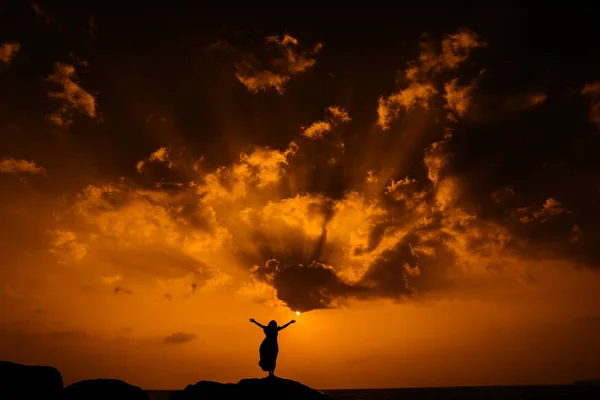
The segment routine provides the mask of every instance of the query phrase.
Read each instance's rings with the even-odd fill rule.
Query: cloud
[[[487,43],[477,34],[467,29],[461,29],[454,33],[447,36],[442,40],[441,53],[437,57],[433,54],[421,54],[421,60],[426,61],[422,64],[428,68],[431,62],[437,61],[433,67],[441,70],[446,69],[456,69],[462,63],[466,61],[471,51],[478,48],[487,46]]]
[[[593,82],[585,84],[581,92],[583,95],[587,95],[591,98],[590,119],[594,124],[600,125],[600,82]]]
[[[119,286],[116,286],[114,290],[114,294],[125,294],[130,295],[134,294],[134,291],[130,289]]]
[[[486,269],[511,256],[509,244],[519,242],[507,229],[493,222],[480,219],[477,214],[459,205],[463,189],[463,181],[452,173],[452,133],[447,131],[443,140],[432,143],[423,153],[426,182],[409,177],[389,180],[380,196],[371,199],[355,189],[333,198],[326,193],[298,193],[292,197],[281,191],[296,172],[290,163],[301,148],[294,141],[284,150],[257,147],[252,153],[241,153],[239,162],[210,171],[198,171],[198,180],[189,185],[176,185],[169,188],[141,189],[126,180],[105,186],[89,186],[77,196],[63,222],[74,233],[61,235],[54,248],[64,251],[63,258],[75,263],[83,256],[87,262],[105,266],[100,272],[105,284],[120,281],[114,293],[156,293],[168,299],[189,297],[201,289],[229,282],[231,277],[220,268],[231,268],[230,263],[248,272],[249,279],[237,293],[271,305],[301,311],[341,307],[350,299],[388,298],[402,300],[432,290],[443,290],[464,276],[474,279]],[[339,108],[328,110],[332,118],[349,119]],[[159,151],[155,158],[165,162],[167,152]],[[78,245],[86,246],[86,252],[77,252]]]
[[[452,136],[450,131],[445,133],[445,140],[432,143],[426,150],[423,161],[426,167],[428,179],[433,183],[436,184],[440,181],[440,176],[443,170],[447,169],[450,155],[449,142]]]
[[[409,111],[416,107],[427,109],[432,98],[438,94],[439,90],[435,88],[432,78],[440,72],[454,70],[467,59],[471,51],[477,48],[486,46],[485,42],[474,32],[464,29],[443,38],[440,51],[436,51],[434,44],[425,40],[420,43],[420,52],[418,60],[411,61],[404,73],[404,81],[408,86],[386,97],[380,97],[378,104],[378,125],[385,130],[389,129],[392,121],[397,118],[401,110]],[[460,100],[455,96],[450,96],[453,103],[450,107],[465,106],[465,94],[463,90]],[[450,86],[445,89],[452,89],[456,93],[456,81],[451,81]]]
[[[420,205],[422,205],[427,194],[425,191],[419,191],[417,180],[406,177],[404,179],[400,179],[395,181],[392,179],[386,189],[386,194],[389,194],[395,201],[402,202],[406,205],[407,208],[411,210]]]
[[[34,161],[21,160],[10,157],[0,160],[0,173],[13,174],[25,173],[32,174],[46,174],[46,170],[43,168],[36,165]]]
[[[512,97],[507,100],[507,108],[514,111],[526,110],[540,105],[544,103],[547,99],[546,93],[540,92],[533,92],[531,93],[524,93],[516,95]]]
[[[323,195],[311,194],[271,201],[261,208],[254,207],[243,212],[252,243],[247,250],[240,246],[235,254],[241,264],[251,265],[251,280],[242,292],[255,300],[300,311],[341,307],[350,299],[390,298],[397,300],[408,299],[429,291],[444,290],[458,283],[485,279],[487,270],[513,257],[512,246],[520,246],[518,238],[502,225],[480,218],[476,213],[460,206],[463,183],[450,173],[452,165],[450,143],[452,135],[448,132],[443,140],[429,145],[424,154],[428,182],[422,182],[410,177],[390,181],[381,197],[369,200],[363,194],[354,191],[346,192],[342,198],[334,200]]]
[[[303,136],[312,139],[321,139],[333,129],[343,122],[348,122],[352,119],[348,115],[347,111],[340,107],[336,106],[331,106],[326,109],[326,120],[315,122],[307,128],[303,128]]]
[[[273,62],[273,66],[289,71],[290,74],[294,74],[302,72],[311,67],[317,62],[312,56],[317,53],[322,49],[323,45],[322,43],[317,43],[310,52],[302,52],[298,50],[299,41],[290,35],[285,34],[281,36],[269,36],[265,38],[266,43],[273,44],[279,47],[283,54],[281,58],[276,58]]]
[[[194,341],[197,337],[197,335],[192,333],[181,332],[177,332],[163,338],[163,343],[166,344],[183,344],[188,343]]]
[[[66,263],[80,261],[86,256],[89,245],[77,241],[77,236],[74,232],[68,231],[54,230],[50,232],[50,253],[56,255],[60,263]]]
[[[458,83],[459,79],[455,78],[445,84],[445,96],[447,107],[455,114],[450,114],[449,119],[457,117],[466,118],[479,123],[503,120],[513,114],[530,110],[543,105],[548,97],[544,89],[536,88],[522,88],[514,89],[508,80],[513,79],[510,75],[504,76],[496,70],[498,77],[494,77],[492,73],[482,69],[477,76],[464,86]],[[496,91],[491,95],[490,85],[498,85],[497,79],[508,81],[504,83],[501,91]]]
[[[546,222],[550,218],[566,211],[560,202],[552,198],[548,198],[540,210],[536,212],[530,212],[528,208],[524,208],[518,211],[522,214],[527,214],[520,217],[520,221],[523,223],[528,223],[537,220],[542,223]]]
[[[39,17],[47,24],[51,24],[53,20],[52,16],[45,10],[36,2],[31,2],[30,5],[31,8],[36,14]]]
[[[256,266],[252,268],[252,273],[272,286],[276,291],[277,297],[293,310],[304,312],[318,309],[333,308],[337,306],[340,299],[348,296],[361,294],[366,288],[345,284],[338,276],[334,268],[325,264],[314,262],[305,266],[300,264],[292,265],[281,265],[277,260],[273,259],[267,261],[264,266]]]
[[[582,94],[590,95],[594,95],[600,93],[600,82],[591,82],[593,83],[589,83],[585,84],[582,90]]]
[[[79,112],[91,118],[96,118],[96,101],[94,97],[77,83],[77,78],[74,67],[68,64],[56,63],[54,71],[48,78],[49,81],[63,87],[61,92],[49,92],[49,97],[61,100],[63,104],[56,112],[48,115],[48,119],[59,126],[70,126],[73,122],[73,115],[75,111]]]
[[[0,62],[9,65],[11,61],[16,55],[19,51],[21,47],[19,43],[13,42],[15,43],[4,43],[0,45]]]
[[[493,79],[492,74],[483,68],[477,76],[465,84],[459,84],[460,78],[454,78],[444,84],[444,97],[446,101],[446,106],[451,112],[447,117],[449,121],[456,123],[457,117],[470,119],[472,121],[483,122],[502,119],[512,113],[523,112],[540,106],[545,103],[548,97],[544,90],[537,88],[511,90],[505,89],[503,93],[495,93],[491,97],[487,87]],[[509,76],[503,79],[510,79]]]
[[[316,62],[316,57],[323,47],[323,43],[318,43],[309,50],[303,50],[298,40],[290,35],[286,34],[280,36],[268,36],[263,40],[268,50],[272,55],[263,62],[253,55],[248,53],[242,53],[224,41],[219,41],[211,45],[208,49],[222,51],[235,56],[236,77],[249,91],[255,93],[272,90],[281,95],[285,92],[286,86],[292,76],[306,71],[314,66]]]
[[[470,95],[474,88],[475,82],[472,82],[468,85],[462,87],[458,85],[458,77],[445,84],[445,99],[446,99],[448,108],[453,111],[456,115],[464,117],[471,105],[471,99]]]
[[[120,282],[113,293],[158,293],[184,297],[188,296],[199,288],[210,288],[227,282],[230,277],[216,266],[211,266],[214,255],[227,243],[229,232],[215,220],[214,211],[209,207],[203,207],[191,188],[143,189],[125,181],[120,183],[101,186],[90,186],[81,191],[70,205],[57,215],[57,229],[50,234],[50,251],[63,264],[74,265],[84,263],[100,277],[99,281],[105,286]]]
[[[226,167],[220,167],[204,175],[199,185],[195,187],[196,192],[207,201],[211,201],[215,199],[224,199],[235,200],[246,196],[253,188],[262,189],[279,182],[285,172],[285,168],[288,164],[288,159],[294,155],[298,149],[296,142],[291,142],[286,150],[281,151],[268,148],[257,147],[252,153],[240,153],[239,162]]]
[[[547,179],[545,190],[533,194],[529,187],[540,183],[534,180],[523,183],[519,168],[509,169],[516,158],[512,152],[504,169],[496,173],[504,180],[486,180],[484,172],[495,171],[506,152],[514,151],[514,142],[506,139],[514,130],[514,120],[495,122],[499,125],[480,127],[482,134],[472,134],[473,125],[463,120],[473,115],[487,72],[468,82],[453,76],[472,50],[486,45],[476,34],[462,32],[445,37],[438,52],[429,41],[422,41],[419,58],[409,65],[404,75],[407,85],[382,101],[384,120],[389,123],[403,111],[419,106],[432,108],[436,117],[451,112],[452,119],[427,118],[431,131],[419,138],[422,148],[404,154],[404,141],[386,141],[390,135],[356,137],[346,150],[331,140],[340,124],[351,120],[346,110],[336,106],[328,107],[322,120],[302,129],[302,135],[277,148],[261,146],[240,153],[236,161],[211,167],[205,162],[172,161],[171,149],[162,147],[141,162],[140,172],[151,162],[186,168],[185,179],[140,186],[125,178],[112,183],[90,185],[78,193],[57,219],[58,236],[53,247],[64,263],[89,265],[101,290],[138,293],[174,300],[188,298],[226,284],[235,285],[237,294],[268,305],[302,311],[342,307],[354,300],[381,299],[400,301],[448,293],[457,296],[500,285],[528,285],[544,273],[533,272],[529,267],[563,262],[594,267],[598,265],[592,245],[596,236],[594,225],[570,211],[575,198],[555,188],[568,179]],[[530,89],[503,96],[497,104],[516,110],[544,103],[545,92]],[[291,39],[278,39],[275,47],[296,46]],[[413,165],[396,167],[410,157],[419,161]],[[482,141],[486,146],[464,146],[465,141]],[[373,161],[362,161],[364,153],[374,153]],[[311,67],[303,60],[295,70]],[[588,210],[596,210],[591,198]],[[536,149],[544,150],[535,137]],[[506,100],[521,96],[510,105]]]
[[[117,274],[118,275],[110,276],[102,276],[99,278],[103,283],[108,285],[112,285],[118,281],[122,279],[122,276]]]
[[[416,107],[428,108],[428,103],[431,98],[439,92],[430,83],[411,82],[407,88],[389,96],[386,98],[380,97],[377,110],[378,116],[378,124],[385,130],[389,129],[391,122],[398,116],[401,109],[410,110]]]
[[[290,78],[289,76],[276,73],[269,71],[254,71],[248,64],[244,67],[237,68],[242,72],[238,72],[236,75],[239,81],[250,91],[257,94],[260,91],[266,91],[273,88],[277,93],[282,94],[285,92],[285,87]]]
[[[173,168],[174,164],[170,157],[170,149],[165,147],[161,147],[158,149],[149,156],[147,160],[141,160],[136,164],[136,168],[139,173],[142,173],[144,168],[147,163],[152,162],[157,162],[165,164],[169,168]]]

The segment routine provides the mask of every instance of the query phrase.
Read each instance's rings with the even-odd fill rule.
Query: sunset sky
[[[147,389],[174,389],[203,379],[227,382],[265,375],[258,366],[258,348],[264,333],[248,321],[298,321],[280,334],[277,374],[319,388],[355,388],[562,383],[600,377],[600,60],[597,14],[582,8],[521,9],[510,6],[471,8],[400,5],[394,9],[311,8],[207,8],[176,1],[122,5],[101,0],[60,6],[54,2],[0,1],[0,359],[22,363],[52,365],[61,370],[66,384],[88,378],[115,377]]]

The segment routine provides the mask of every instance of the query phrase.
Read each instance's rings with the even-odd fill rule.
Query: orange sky
[[[227,56],[227,85],[208,94],[223,101],[228,89],[243,97],[250,116],[226,114],[216,138],[228,151],[216,152],[185,136],[178,110],[141,112],[143,100],[128,101],[128,111],[109,106],[111,96],[87,88],[80,76],[90,65],[83,61],[52,62],[43,82],[52,86],[44,96],[53,106],[40,116],[40,126],[49,126],[48,146],[20,134],[19,122],[1,109],[7,150],[0,153],[0,254],[0,358],[20,363],[53,365],[61,370],[66,384],[87,378],[115,377],[147,389],[174,389],[201,380],[235,382],[244,377],[263,376],[258,364],[258,347],[264,335],[248,318],[267,324],[273,318],[281,325],[294,317],[298,322],[281,333],[277,374],[320,389],[561,383],[600,377],[600,278],[597,261],[591,197],[578,209],[573,189],[564,175],[542,188],[534,172],[526,179],[507,167],[515,183],[496,171],[497,164],[470,164],[464,160],[490,154],[495,144],[468,145],[494,133],[498,119],[529,128],[518,116],[541,114],[551,93],[542,85],[522,86],[499,97],[486,95],[492,73],[478,57],[495,43],[469,29],[459,28],[438,37],[419,37],[405,61],[390,66],[398,71],[383,83],[389,88],[368,101],[347,101],[340,94],[289,130],[263,122],[293,95],[290,114],[299,115],[306,93],[293,83],[315,72],[330,49],[324,41],[305,42],[289,33],[262,37],[258,44],[269,52],[259,55],[218,39],[203,49]],[[0,75],[22,70],[35,48],[16,40],[0,42]],[[589,81],[575,89],[586,129],[596,129],[600,84]],[[119,123],[118,112],[131,113],[153,138],[141,145]],[[268,125],[272,141],[251,139],[249,130]],[[540,160],[538,165],[550,165],[554,154]],[[549,120],[555,113],[549,110],[540,119]]]

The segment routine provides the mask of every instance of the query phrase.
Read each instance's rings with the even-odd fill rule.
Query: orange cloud
[[[68,231],[55,230],[50,232],[51,236],[50,244],[51,248],[50,247],[49,252],[56,255],[60,263],[65,263],[82,260],[86,256],[88,249],[88,245],[77,241],[77,236],[74,232]]]
[[[462,30],[447,36],[442,40],[440,52],[436,52],[434,45],[427,41],[422,41],[420,45],[420,52],[418,60],[412,61],[404,72],[404,80],[408,85],[405,89],[401,89],[397,92],[387,97],[380,97],[378,104],[378,125],[385,130],[389,129],[392,121],[397,118],[401,110],[409,111],[416,107],[429,108],[429,101],[439,92],[435,88],[432,79],[433,75],[445,70],[453,70],[466,60],[469,54],[473,49],[486,46],[485,42],[474,32],[467,30]],[[454,95],[450,95],[451,104],[449,108],[466,107],[466,93],[463,92],[460,98],[456,97],[456,81],[452,81],[446,86],[446,90],[453,89]]]
[[[249,232],[256,232],[260,256],[271,261],[253,262],[252,251],[240,253],[241,264],[253,265],[251,280],[242,292],[258,300],[281,306],[272,296],[294,310],[308,311],[312,309],[338,307],[348,299],[354,298],[395,297],[412,296],[443,284],[437,281],[445,274],[433,270],[442,267],[456,274],[455,279],[474,270],[480,272],[502,254],[512,236],[499,226],[478,219],[476,215],[456,206],[462,190],[459,180],[450,176],[444,171],[449,167],[448,158],[447,136],[444,141],[435,143],[426,151],[426,163],[433,186],[424,186],[409,178],[390,182],[383,198],[368,201],[359,192],[349,192],[343,198],[334,200],[322,195],[305,195],[271,201],[261,207],[246,208],[242,217]]]
[[[312,139],[321,139],[333,129],[342,123],[352,121],[347,112],[347,111],[340,107],[336,106],[331,106],[326,109],[326,120],[315,122],[307,128],[303,128],[303,136]]]
[[[447,131],[444,140],[432,143],[426,150],[424,160],[428,175],[429,180],[435,184],[439,183],[441,171],[446,168],[448,163],[448,141],[451,137],[451,132]]]
[[[230,283],[237,285],[237,293],[277,308],[287,307],[302,311],[340,306],[349,300],[384,297],[401,298],[443,288],[446,283],[484,269],[499,258],[513,237],[500,226],[484,221],[458,204],[462,190],[460,180],[449,173],[449,141],[452,133],[447,132],[443,141],[432,143],[423,156],[429,183],[410,178],[389,181],[380,197],[367,199],[360,191],[348,191],[341,198],[333,199],[325,194],[309,193],[284,196],[283,185],[295,171],[288,168],[299,147],[294,141],[284,150],[257,148],[251,153],[241,153],[239,162],[199,174],[197,182],[150,190],[137,188],[126,181],[104,186],[91,186],[82,191],[61,222],[72,233],[55,242],[54,251],[66,264],[84,260],[104,267],[98,271],[104,285],[115,286],[116,293],[155,293],[169,299],[175,297],[187,298],[199,289]],[[232,266],[248,273],[247,280],[232,281]],[[339,108],[329,108],[330,118],[349,119]],[[154,161],[167,162],[167,150],[155,152]],[[154,276],[152,287],[139,275]],[[156,261],[168,267],[156,269]]]
[[[467,29],[461,29],[455,33],[447,36],[443,39],[441,44],[442,46],[441,52],[437,58],[433,57],[429,58],[437,61],[436,67],[439,69],[455,69],[468,58],[470,52],[474,49],[487,46],[487,43],[481,39],[479,35]]]
[[[566,211],[560,202],[552,198],[548,198],[540,210],[536,212],[529,212],[528,208],[521,209],[520,212],[522,214],[528,214],[520,217],[520,221],[523,223],[528,223],[537,220],[543,223],[547,221],[550,218]]]
[[[401,201],[405,203],[408,209],[413,209],[417,206],[422,204],[425,200],[426,192],[417,190],[418,184],[416,180],[407,178],[401,179],[396,181],[392,180],[386,189],[386,193],[392,196],[393,199],[397,201]]]
[[[0,62],[8,65],[11,61],[16,55],[20,49],[20,43],[4,43],[0,45]]]
[[[50,252],[54,254],[61,263],[72,265],[84,263],[101,277],[100,282],[105,285],[114,285],[118,280],[119,286],[115,287],[114,293],[150,293],[181,297],[190,296],[199,289],[214,287],[228,282],[229,276],[220,269],[220,265],[214,265],[218,260],[217,254],[229,240],[229,232],[216,221],[214,213],[210,207],[202,207],[189,202],[196,197],[191,188],[183,188],[174,193],[160,189],[141,190],[126,182],[101,186],[90,186],[80,192],[69,208],[58,214],[57,225],[63,229],[52,232]]]
[[[122,276],[117,274],[118,275],[110,276],[103,276],[99,277],[100,281],[108,285],[112,285],[118,281],[122,279]]]
[[[266,91],[269,89],[274,89],[277,93],[282,94],[285,92],[285,87],[290,78],[291,77],[270,71],[256,71],[248,65],[238,68],[244,72],[238,72],[236,75],[239,81],[250,91],[257,94],[260,91]]]
[[[388,298],[395,301],[461,287],[473,288],[497,276],[512,282],[527,281],[527,272],[520,269],[527,259],[526,246],[512,227],[484,217],[469,203],[468,180],[453,170],[452,130],[446,129],[443,139],[431,143],[422,154],[421,171],[412,176],[396,173],[384,174],[365,168],[358,180],[330,193],[331,181],[314,172],[315,150],[323,161],[333,158],[334,148],[322,139],[340,124],[351,120],[346,110],[333,105],[326,109],[324,119],[302,129],[304,135],[280,150],[261,146],[240,155],[238,161],[208,170],[194,163],[192,182],[159,183],[152,189],[140,188],[125,179],[118,183],[86,187],[60,217],[59,228],[64,234],[53,242],[55,254],[68,264],[87,263],[95,266],[96,282],[119,293],[152,294],[168,298],[186,298],[215,286],[232,285],[237,293],[273,307],[303,311],[338,307],[356,300]],[[389,124],[401,110],[429,106],[429,102],[438,92],[431,77],[441,71],[451,72],[464,62],[472,49],[486,45],[475,35],[462,32],[444,38],[439,53],[428,43],[422,43],[420,57],[404,71],[409,86],[380,101],[380,117]],[[463,88],[453,78],[444,85],[447,107],[460,117],[469,111],[473,83]],[[286,50],[275,65],[279,68],[293,64],[297,73],[315,64],[295,55],[297,41],[291,37],[267,39],[270,44]],[[560,203],[548,200],[540,211],[527,214],[529,218],[542,221],[563,212]],[[163,146],[137,165],[140,172],[149,161],[173,166],[169,149]],[[500,207],[515,192],[496,191],[489,199]],[[529,103],[542,102],[542,97],[531,97]],[[380,190],[371,190],[375,182]]]
[[[143,160],[139,161],[136,165],[136,170],[140,173],[142,173],[145,165],[149,162],[157,162],[165,164],[169,168],[173,168],[174,164],[170,157],[170,149],[165,147],[161,147],[158,149],[149,156],[147,160]]]
[[[0,173],[13,174],[23,173],[36,174],[45,174],[46,170],[43,168],[36,165],[33,161],[21,160],[10,157],[0,160]]]
[[[594,123],[600,125],[600,82],[592,82],[585,85],[582,90],[581,93],[590,97],[591,99],[590,120]]]
[[[428,103],[431,98],[438,93],[431,83],[427,82],[412,82],[407,88],[400,91],[387,97],[380,97],[377,110],[378,114],[378,123],[384,130],[389,129],[391,123],[399,114],[402,109],[408,111],[416,107],[428,108]]]
[[[210,49],[223,51],[234,55],[238,58],[235,62],[237,79],[251,92],[256,93],[263,91],[274,90],[279,94],[283,94],[289,81],[292,76],[306,71],[316,64],[316,57],[323,47],[323,43],[318,43],[309,50],[303,50],[298,40],[290,35],[286,34],[282,36],[268,36],[264,39],[268,49],[273,50],[278,54],[262,63],[252,54],[238,54],[237,50],[224,41],[220,41],[210,46]]]
[[[295,154],[298,148],[296,142],[291,142],[286,150],[281,151],[268,148],[256,148],[251,154],[241,153],[239,162],[230,166],[218,168],[214,171],[208,173],[203,176],[200,184],[194,188],[202,197],[209,201],[216,199],[236,199],[245,197],[252,188],[265,188],[270,185],[277,183],[283,175],[289,158]]]
[[[48,115],[48,119],[57,125],[62,126],[67,126],[73,123],[72,117],[74,112],[77,111],[91,118],[96,118],[96,101],[94,97],[77,83],[77,78],[74,67],[68,64],[56,63],[54,71],[48,78],[49,81],[61,86],[63,91],[48,93],[51,98],[62,100],[63,105],[54,113]]]
[[[320,52],[323,47],[323,43],[317,43],[310,52],[303,52],[298,49],[299,41],[290,35],[285,34],[282,36],[269,36],[265,38],[266,42],[269,43],[274,44],[280,48],[282,52],[282,57],[273,60],[273,66],[283,70],[287,70],[290,75],[303,72],[309,68],[313,67],[316,62],[315,55]]]
[[[535,92],[531,93],[528,93],[517,95],[507,100],[507,107],[512,110],[526,110],[542,104],[546,101],[547,97],[546,93],[540,92]]]
[[[474,81],[468,85],[460,87],[458,84],[458,77],[445,84],[445,98],[447,102],[447,107],[459,116],[464,116],[467,112],[471,105],[471,99],[470,95],[475,85]]]

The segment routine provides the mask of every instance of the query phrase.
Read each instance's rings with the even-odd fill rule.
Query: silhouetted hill
[[[65,388],[63,392],[62,400],[97,400],[116,399],[139,400],[150,400],[148,394],[140,388],[129,384],[123,381],[116,379],[95,379],[80,381]]]
[[[54,399],[60,396],[63,389],[63,381],[61,373],[55,368],[47,366],[35,366],[23,365],[5,361],[0,361],[0,399],[16,399],[43,398]]]
[[[236,384],[229,384],[207,381],[200,381],[193,385],[188,385],[184,390],[173,393],[171,400],[205,400],[229,398],[243,399],[255,398],[263,400],[287,399],[292,400],[331,400],[332,398],[314,389],[295,381],[276,377],[267,377],[260,379],[243,379]]]

